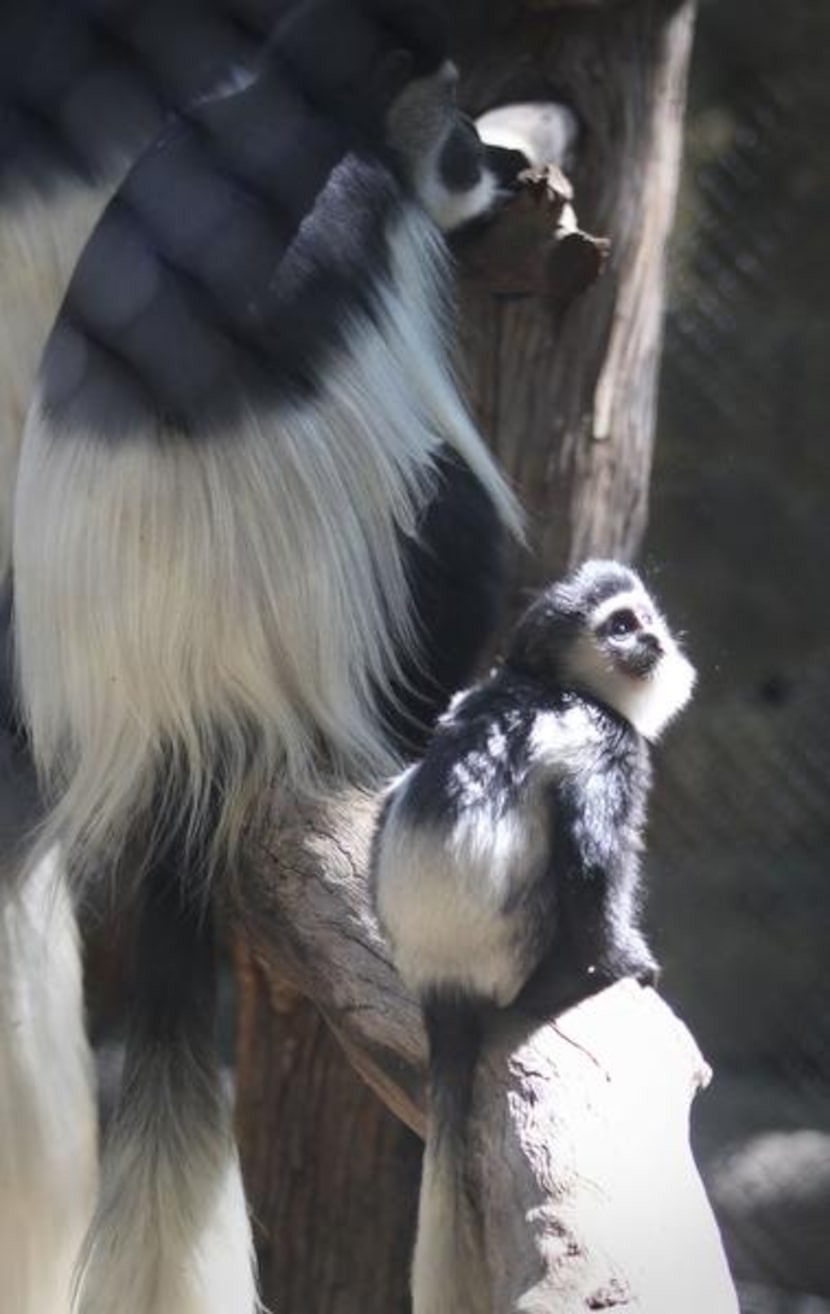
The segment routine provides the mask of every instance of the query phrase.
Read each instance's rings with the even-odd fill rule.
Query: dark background
[[[738,1275],[830,1297],[830,690],[830,404],[830,260],[826,233],[830,216],[830,6],[820,0],[761,6],[746,0],[711,0],[701,6],[690,88],[685,168],[673,252],[650,526],[644,551],[671,616],[683,622],[701,678],[693,711],[671,732],[660,758],[650,845],[650,919],[665,967],[664,992],[685,1017],[717,1072],[711,1091],[697,1100],[695,1126],[698,1149]],[[767,1301],[747,1291],[747,1309],[819,1311],[830,1304]]]

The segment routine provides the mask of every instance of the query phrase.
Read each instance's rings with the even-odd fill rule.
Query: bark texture
[[[514,100],[562,100],[574,110],[582,128],[571,173],[580,227],[609,241],[610,251],[604,274],[585,294],[563,305],[554,296],[499,297],[472,280],[462,280],[462,326],[471,397],[483,432],[518,488],[531,519],[530,553],[516,568],[516,586],[536,585],[584,556],[602,554],[631,558],[637,551],[645,526],[653,444],[667,244],[674,212],[694,9],[690,2],[674,6],[655,0],[545,12],[495,0],[489,4],[461,4],[459,41],[467,100],[474,114]]]
[[[688,1146],[688,1105],[709,1072],[687,1031],[655,993],[626,981],[549,1022],[508,1013],[491,1028],[477,1077],[471,1136],[474,1190],[483,1230],[482,1264],[489,1275],[493,1304],[484,1314],[566,1314],[613,1307],[650,1314],[736,1314],[737,1308],[719,1237]],[[309,999],[340,1040],[346,1052],[388,1106],[415,1130],[423,1131],[424,1043],[417,1006],[406,994],[388,961],[369,903],[365,866],[376,804],[362,795],[345,794],[315,814],[274,816],[274,843],[259,854],[246,886],[246,928],[253,955],[278,994],[276,1013],[292,1012],[294,990]],[[300,1254],[269,1232],[264,1250],[266,1276],[282,1275],[266,1296],[293,1293],[278,1308],[350,1311],[399,1308],[387,1256],[399,1263],[401,1233],[395,1224],[396,1175],[370,1177],[366,1203],[375,1220],[384,1185],[392,1185],[370,1247],[360,1248],[365,1225],[347,1208],[331,1207],[331,1194],[355,1200],[377,1146],[371,1118],[350,1122],[351,1097],[314,1054],[318,1029],[288,1017],[276,1062],[259,1067],[259,1081],[243,1084],[243,1144],[259,1220],[282,1217],[303,1241]],[[262,1031],[245,1026],[242,1045],[250,1063],[262,1041]],[[333,1257],[342,1242],[345,1231],[349,1253],[340,1257],[352,1279],[332,1278]],[[344,1174],[340,1170],[353,1136],[364,1136]],[[345,1122],[346,1138],[331,1137],[331,1120]],[[378,1156],[388,1169],[389,1145]],[[294,1080],[282,1083],[280,1065]]]

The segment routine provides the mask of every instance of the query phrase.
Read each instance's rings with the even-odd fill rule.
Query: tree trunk
[[[238,954],[238,975],[242,988],[239,1045],[241,1067],[248,1079],[241,1083],[238,1113],[241,1152],[253,1217],[262,1288],[269,1308],[279,1311],[330,1311],[334,1314],[379,1310],[391,1314],[408,1309],[407,1277],[416,1205],[418,1142],[411,1132],[387,1111],[372,1090],[359,1078],[314,1006],[300,992],[266,974],[247,951]]]
[[[695,4],[648,0],[575,9],[502,2],[471,3],[461,7],[475,13],[460,47],[468,99],[474,112],[511,101],[562,100],[574,110],[582,128],[571,175],[580,227],[610,240],[610,256],[602,278],[574,302],[560,305],[554,297],[498,297],[465,279],[462,321],[471,395],[482,430],[520,492],[531,521],[531,553],[516,569],[516,586],[538,585],[572,562],[597,554],[630,559],[637,553],[645,528],[652,455],[665,277],[665,252],[674,214]]]
[[[482,428],[529,510],[531,552],[515,562],[512,598],[589,553],[632,557],[643,534],[651,460],[666,247],[676,191],[693,4],[643,0],[569,7],[542,0],[448,0],[467,105],[473,113],[510,101],[563,99],[575,109],[582,128],[572,175],[580,226],[611,241],[604,277],[574,300],[572,281],[554,257],[545,264],[534,296],[493,291],[499,270],[483,270],[473,251],[461,281],[462,334],[472,401]],[[343,1064],[313,1007],[285,994],[285,980],[317,1002],[355,1065],[401,1118],[421,1130],[423,1045],[417,1011],[386,964],[382,945],[365,919],[365,850],[371,818],[371,803],[354,799],[333,806],[337,818],[275,818],[273,855],[257,858],[242,913],[259,967],[242,973],[242,1040],[238,1056],[239,1124],[262,1265],[264,1301],[287,1314],[380,1314],[404,1308],[416,1174],[392,1117]],[[576,1279],[566,1300],[547,1268],[531,1311],[602,1308]],[[713,1242],[703,1242],[721,1299],[700,1305],[712,1314],[733,1308]],[[501,1293],[495,1314],[513,1308],[521,1276],[506,1263],[493,1288]],[[616,1296],[612,1278],[610,1302],[644,1310],[659,1307]],[[527,237],[510,213],[502,223],[516,225],[514,247]],[[319,972],[334,983],[321,989]]]

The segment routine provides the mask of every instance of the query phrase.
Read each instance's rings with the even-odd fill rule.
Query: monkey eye
[[[609,619],[607,631],[612,637],[619,638],[625,637],[634,633],[640,628],[639,618],[631,608],[624,608],[613,613]]]

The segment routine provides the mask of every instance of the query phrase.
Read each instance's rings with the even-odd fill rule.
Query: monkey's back
[[[557,862],[570,817],[563,801],[603,757],[611,724],[606,713],[591,702],[563,689],[551,689],[505,670],[458,698],[441,722],[421,762],[404,774],[388,800],[376,845],[375,877],[378,914],[394,948],[396,963],[408,984],[417,991],[453,990],[504,1005],[511,1002],[557,933]]]

